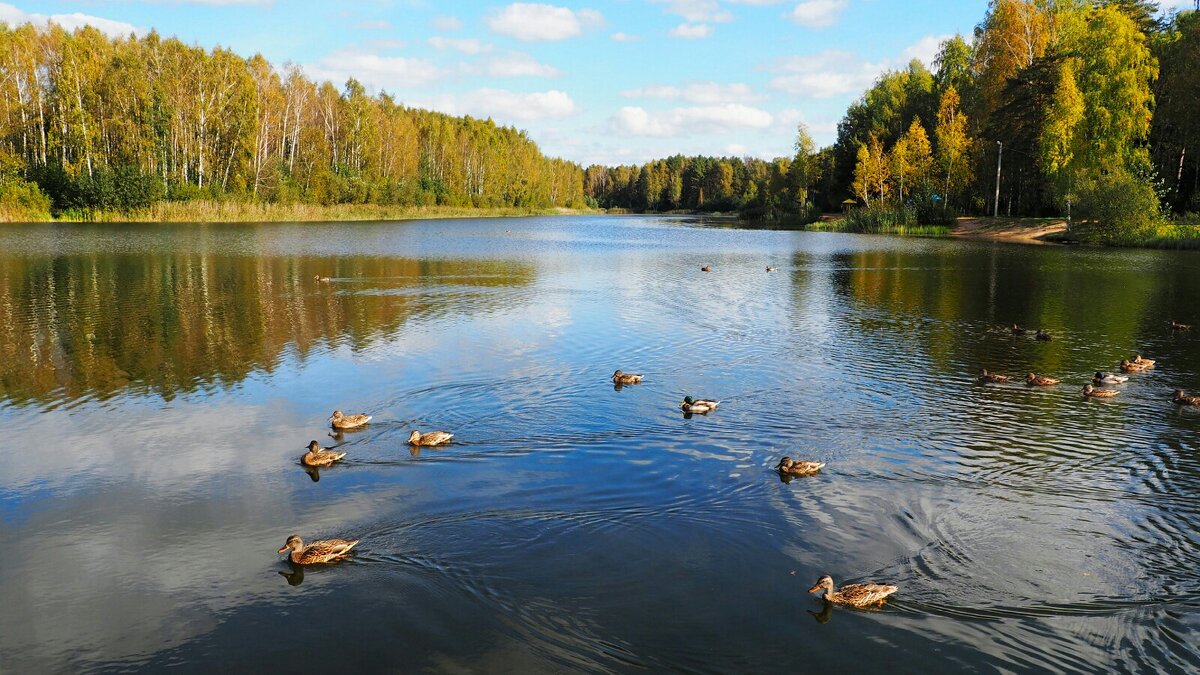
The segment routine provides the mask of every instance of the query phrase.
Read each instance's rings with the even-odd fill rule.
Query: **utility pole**
[[[1001,167],[1002,165],[1003,143],[997,140],[998,150],[997,170],[996,179],[995,199],[994,208],[994,217],[998,217],[1000,193]]]

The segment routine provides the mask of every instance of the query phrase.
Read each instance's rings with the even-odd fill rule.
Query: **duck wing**
[[[300,563],[305,564],[311,563],[328,562],[346,555],[360,540],[329,539],[331,540],[321,540],[313,542],[304,548],[300,555]]]
[[[869,605],[881,603],[888,596],[898,591],[898,587],[893,585],[886,585],[870,583],[862,584],[848,584],[837,591],[837,595],[846,603],[857,605]]]

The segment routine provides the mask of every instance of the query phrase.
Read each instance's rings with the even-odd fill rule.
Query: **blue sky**
[[[342,83],[353,75],[374,91],[387,90],[409,105],[483,117],[528,130],[546,153],[587,164],[637,163],[675,153],[769,157],[790,155],[797,122],[806,122],[820,145],[832,143],[841,114],[883,70],[902,66],[914,57],[930,62],[941,39],[959,32],[968,36],[987,8],[987,0],[613,0],[508,3],[498,0],[362,0],[342,3],[314,0],[47,0],[0,3],[0,20],[96,24],[109,32],[156,30],[209,48],[220,44],[246,56],[260,52],[277,65],[289,61],[301,64],[310,77]],[[1191,6],[1193,0],[1163,0],[1164,6]]]

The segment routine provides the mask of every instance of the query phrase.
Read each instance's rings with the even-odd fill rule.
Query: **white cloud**
[[[943,42],[952,38],[953,35],[945,34],[947,35],[930,36],[926,36],[916,43],[905,49],[902,55],[904,61],[907,62],[913,59],[917,59],[921,61],[928,67],[932,68],[933,64],[936,59],[939,50]]]
[[[476,55],[491,51],[492,45],[475,38],[448,38],[441,36],[434,36],[427,40],[428,44],[437,49],[451,49],[467,55]]]
[[[652,0],[652,2],[666,5],[664,12],[682,17],[687,22],[696,24],[703,23],[724,23],[732,20],[732,15],[729,11],[722,9],[716,0]]]
[[[387,30],[391,28],[391,24],[385,20],[365,20],[358,23],[356,27],[360,29],[369,30]]]
[[[848,0],[804,0],[795,6],[789,16],[795,22],[803,26],[811,28],[824,28],[834,25],[848,4]]]
[[[746,83],[734,83],[724,84],[713,82],[694,82],[681,87],[666,85],[650,85],[640,88],[622,91],[622,96],[629,98],[652,98],[673,100],[680,99],[690,103],[703,104],[740,103],[761,101],[765,98]]]
[[[611,35],[610,39],[617,42],[632,42],[639,41],[641,38],[635,35],[627,34],[623,32],[616,32]]]
[[[492,77],[555,77],[561,74],[559,70],[549,65],[541,63],[529,54],[521,52],[511,52],[505,55],[492,58],[486,64],[486,73]]]
[[[456,17],[452,16],[438,16],[433,19],[433,25],[438,31],[451,32],[460,30],[464,27],[462,21]]]
[[[887,67],[886,63],[868,63],[859,61],[856,55],[850,52],[829,50],[810,56],[785,58],[777,63],[774,69],[777,74],[769,83],[770,87],[794,96],[821,99],[845,94],[858,93],[870,87],[881,72]]]
[[[546,4],[514,3],[488,18],[487,25],[493,33],[508,36],[523,41],[558,41],[581,35],[584,28],[602,25],[603,18],[600,13],[589,9],[573,10]]]
[[[32,23],[39,26],[43,26],[54,23],[69,31],[89,25],[106,34],[113,37],[126,36],[132,33],[141,34],[143,30],[131,24],[77,12],[68,14],[52,14],[28,13],[10,4],[0,2],[0,22],[4,22],[12,26],[25,23]]]
[[[686,39],[700,39],[705,38],[711,35],[713,31],[711,26],[703,24],[688,24],[684,23],[677,26],[668,33],[674,37]]]
[[[441,71],[428,60],[416,58],[382,56],[354,48],[346,48],[326,55],[315,65],[304,68],[316,80],[328,80],[339,85],[352,77],[370,86],[393,90],[428,85],[438,80],[442,75]]]
[[[609,128],[616,133],[637,136],[672,137],[693,135],[724,133],[741,129],[765,129],[771,126],[773,119],[766,111],[738,104],[676,108],[668,111],[650,112],[641,107],[633,106],[623,107],[609,119]]]
[[[518,121],[526,122],[569,117],[579,113],[579,108],[567,93],[555,89],[543,92],[519,93],[493,88],[484,88],[461,95],[444,95],[427,102],[413,102],[414,106],[432,109],[454,115],[470,114],[480,118],[491,118],[506,122]]]

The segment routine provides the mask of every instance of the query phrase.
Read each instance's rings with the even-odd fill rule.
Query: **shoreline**
[[[951,237],[957,238],[1037,245],[1058,244],[1065,243],[1060,239],[1067,231],[1067,220],[1059,218],[959,217],[950,233]]]
[[[551,207],[547,208],[424,206],[389,206],[366,204],[341,205],[273,204],[254,204],[207,201],[161,202],[146,209],[126,213],[114,211],[93,212],[84,217],[74,214],[40,220],[20,221],[8,221],[14,224],[21,222],[102,224],[109,223],[257,223],[280,222],[346,222],[423,220],[430,219],[527,217],[535,216],[597,215],[605,212],[584,208]]]

